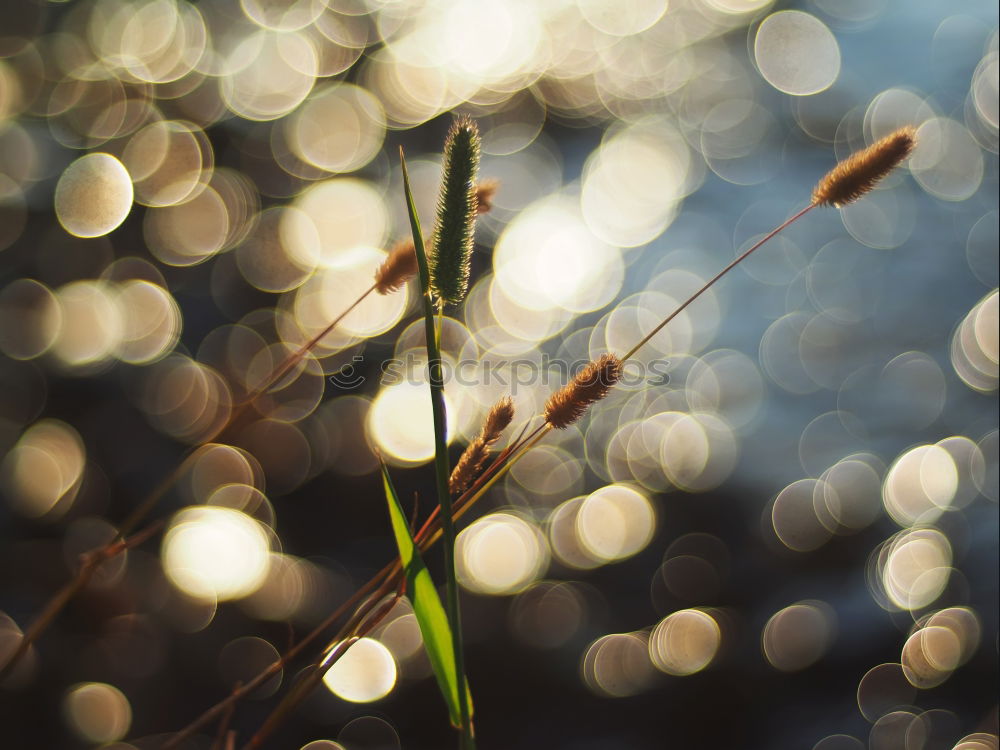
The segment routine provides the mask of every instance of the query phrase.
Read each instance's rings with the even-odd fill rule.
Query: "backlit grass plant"
[[[861,198],[913,151],[915,130],[905,127],[841,162],[817,184],[809,204],[741,254],[674,310],[624,354],[606,353],[591,361],[548,398],[540,415],[515,415],[512,400],[503,397],[489,410],[481,429],[452,468],[449,463],[446,407],[440,343],[443,305],[460,303],[468,291],[475,217],[489,208],[497,183],[478,180],[479,138],[475,122],[460,116],[448,132],[436,223],[426,245],[402,152],[400,156],[411,237],[396,244],[375,270],[372,286],[316,336],[288,356],[233,409],[220,434],[303,364],[317,344],[370,293],[393,294],[415,275],[418,280],[428,362],[428,395],[433,411],[436,506],[423,522],[408,518],[385,465],[381,469],[389,529],[399,551],[396,557],[272,664],[170,737],[162,747],[177,747],[216,718],[222,720],[222,737],[233,706],[301,656],[309,656],[312,662],[243,747],[260,748],[331,667],[361,638],[381,622],[401,595],[411,599],[431,665],[462,748],[474,747],[472,699],[476,682],[465,674],[455,561],[455,525],[500,478],[553,429],[567,429],[610,392],[622,377],[623,367],[646,343],[717,281],[784,228],[819,206],[843,206]],[[10,672],[103,562],[158,532],[161,522],[146,523],[158,500],[185,471],[200,445],[136,510],[120,528],[118,537],[86,557],[75,578],[43,608],[0,673],[0,680]],[[421,555],[441,539],[443,548],[446,597],[442,603]],[[513,426],[519,433],[502,451],[492,452],[502,433]]]

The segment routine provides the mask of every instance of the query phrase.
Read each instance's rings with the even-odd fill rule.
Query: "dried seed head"
[[[417,260],[413,240],[402,240],[393,247],[386,259],[378,268],[375,274],[375,287],[379,294],[386,295],[399,289],[405,282],[416,274],[418,269]]]
[[[828,205],[840,207],[857,200],[874,188],[878,182],[909,156],[916,144],[916,129],[907,125],[842,161],[819,182],[812,194],[812,204],[817,205]]]
[[[430,279],[433,292],[442,301],[458,305],[464,298],[468,288],[477,204],[475,181],[479,163],[480,139],[478,128],[470,118],[463,116],[456,119],[449,132],[445,143],[443,181],[438,203],[437,220],[430,244]]]
[[[472,482],[474,478],[486,460],[489,450],[478,437],[473,442],[469,444],[456,464],[449,478],[449,490],[452,496],[460,495]]]
[[[449,489],[452,495],[459,495],[469,486],[480,471],[489,455],[489,449],[500,437],[503,431],[512,421],[514,414],[513,402],[509,397],[505,397],[495,404],[487,415],[480,433],[466,449],[455,466],[449,480]]]
[[[479,182],[476,186],[475,194],[476,198],[477,214],[487,213],[492,209],[493,205],[492,201],[499,187],[500,181],[494,178],[490,178]]]
[[[506,427],[512,422],[514,415],[514,407],[512,399],[508,396],[500,399],[489,411],[483,425],[480,435],[486,442],[490,446],[497,441]]]
[[[622,376],[623,363],[620,359],[607,352],[589,363],[574,377],[572,381],[550,397],[546,404],[544,413],[546,422],[552,426],[561,429],[566,428],[580,418],[592,404],[604,398],[612,387]]]

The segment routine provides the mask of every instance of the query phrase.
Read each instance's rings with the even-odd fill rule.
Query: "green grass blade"
[[[457,580],[455,572],[455,531],[451,498],[448,485],[450,470],[447,450],[446,413],[442,367],[430,287],[430,274],[418,216],[413,198],[403,150],[399,148],[404,191],[417,259],[423,306],[435,443],[435,474],[438,499],[442,515],[443,551],[446,580],[448,622],[452,635],[454,665],[457,675],[465,675]],[[468,690],[461,690],[458,696],[460,719],[458,723],[462,733],[462,746],[464,750],[471,750],[474,746]]]
[[[393,532],[407,580],[407,588],[430,662],[453,724],[459,726],[461,719],[459,692],[459,679],[454,658],[454,643],[446,612],[429,573],[415,544],[401,506],[384,463],[381,467],[385,493]]]

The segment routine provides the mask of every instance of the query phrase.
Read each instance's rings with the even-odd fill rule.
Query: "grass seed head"
[[[440,301],[458,305],[464,298],[468,289],[477,205],[476,178],[480,154],[480,137],[477,125],[467,116],[457,118],[449,132],[445,143],[443,180],[438,202],[436,224],[431,240],[430,268],[431,288]]]
[[[853,154],[838,164],[818,183],[812,194],[812,204],[817,205],[827,205],[841,207],[857,200],[870,191],[899,164],[910,155],[916,143],[916,131],[911,125],[899,129],[868,147]]]
[[[623,362],[613,354],[606,353],[589,363],[575,376],[573,380],[550,397],[546,404],[544,413],[546,422],[555,428],[564,429],[578,420],[592,404],[604,398],[612,387],[622,376]]]
[[[399,289],[405,282],[416,274],[418,269],[417,260],[413,240],[409,239],[398,242],[392,249],[386,259],[377,269],[375,275],[375,287],[378,294],[386,295]]]
[[[488,458],[490,447],[501,437],[502,433],[511,422],[514,415],[513,401],[508,397],[504,397],[493,406],[487,415],[480,433],[466,449],[453,469],[449,481],[449,490],[452,495],[459,495],[470,485],[482,468]]]

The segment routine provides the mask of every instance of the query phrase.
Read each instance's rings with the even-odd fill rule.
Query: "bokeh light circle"
[[[754,56],[758,69],[767,82],[783,93],[799,96],[816,94],[830,87],[839,75],[841,63],[840,49],[836,39],[826,25],[815,16],[800,11],[788,10],[771,14],[759,26],[754,43]]]
[[[54,202],[56,216],[65,230],[75,236],[88,238],[106,235],[122,224],[131,210],[133,198],[132,180],[124,165],[115,157],[106,153],[97,152],[78,158],[65,169],[56,186]]]
[[[381,389],[372,403],[367,419],[368,436],[386,459],[400,465],[413,465],[426,462],[435,456],[433,418],[429,386],[425,383],[404,381]],[[454,434],[453,408],[447,406],[448,400],[446,396],[446,409],[448,416],[448,435],[450,440]]]
[[[266,578],[269,564],[269,538],[259,523],[243,513],[232,509],[215,506],[195,506],[182,510],[174,516],[162,542],[162,557],[164,569],[169,579],[186,594],[195,598],[224,600],[241,598],[251,593],[261,586]]]
[[[131,725],[132,717],[131,705],[123,693],[110,684],[91,682],[74,686],[68,692],[63,703],[64,715],[69,726],[79,738],[88,743],[105,743],[117,741],[126,735]]]
[[[371,638],[359,638],[348,649],[323,676],[323,682],[330,691],[344,700],[354,703],[368,703],[381,699],[390,693],[395,685],[397,676],[396,664],[390,651],[385,645]]]
[[[597,490],[589,495],[582,503],[576,518],[577,535],[582,545],[591,557],[606,562],[627,558],[642,550],[650,541],[655,530],[655,511],[649,499],[643,494],[628,485],[610,485]]]
[[[476,521],[460,533],[456,541],[456,574],[465,588],[478,593],[501,595],[517,593],[533,583],[544,571],[548,565],[549,553],[545,538],[537,528],[519,516],[508,513],[494,513]]]
[[[699,610],[689,609],[679,611],[667,616],[655,626],[650,636],[649,645],[650,657],[657,668],[671,675],[683,676],[693,674],[706,668],[714,659],[721,643],[721,631],[718,623],[709,613]]]

